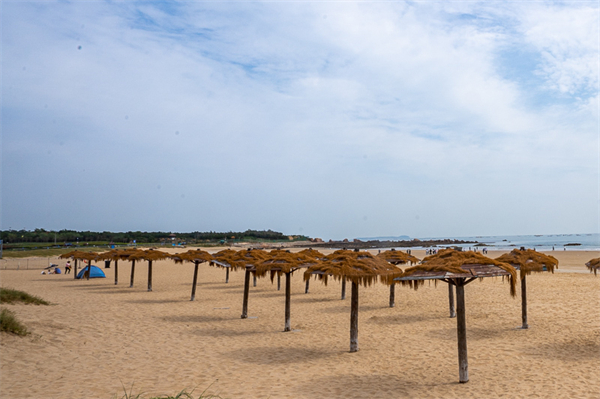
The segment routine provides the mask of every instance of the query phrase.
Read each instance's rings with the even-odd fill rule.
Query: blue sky
[[[217,231],[267,229],[328,239],[404,235],[418,237],[599,232],[599,10],[597,1],[559,2],[450,2],[200,2],[2,1],[1,6],[2,38],[2,158],[0,227],[124,231]]]

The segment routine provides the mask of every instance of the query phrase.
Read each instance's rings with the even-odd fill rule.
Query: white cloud
[[[548,7],[536,4],[442,3],[183,3],[166,10],[152,3],[3,4],[3,193],[2,216],[12,225],[31,223],[29,227],[70,228],[78,222],[86,229],[166,229],[181,230],[269,228],[329,237],[405,234],[425,236],[539,232],[542,226],[556,232],[584,232],[598,228],[590,214],[596,213],[598,104],[598,44],[586,35],[598,29],[598,16],[583,6]],[[512,58],[499,59],[498,53],[525,45],[531,61],[512,75],[501,73]],[[46,219],[49,207],[39,205],[23,180],[52,194],[56,218]],[[546,86],[532,90],[545,101],[532,102],[524,82],[537,72]],[[570,193],[542,197],[531,181]],[[574,197],[587,204],[565,214],[541,211],[569,206]],[[520,222],[528,213],[551,220],[525,227]],[[73,198],[72,190],[91,194],[77,197],[68,213],[59,208]],[[93,208],[99,220],[84,220]],[[122,194],[118,202],[109,194],[113,189]]]
[[[580,5],[576,4],[572,7],[550,5],[527,8],[523,19],[521,28],[524,32],[525,40],[539,51],[543,59],[539,72],[545,77],[549,87],[560,92],[573,95],[583,91],[591,94],[598,91],[598,70],[599,32],[597,4],[585,3]]]

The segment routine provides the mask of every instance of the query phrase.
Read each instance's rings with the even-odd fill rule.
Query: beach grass
[[[2,309],[0,312],[0,331],[15,334],[20,336],[24,336],[29,334],[29,332],[25,326],[20,322],[18,320],[13,312],[7,309]]]
[[[39,297],[29,294],[25,292],[13,289],[1,287],[0,290],[0,303],[5,303],[10,304],[19,303],[41,305],[50,305],[50,303]]]
[[[206,394],[207,390],[212,386],[212,384],[207,387],[199,396],[193,396],[194,389],[188,392],[187,388],[182,390],[174,396],[170,395],[164,396],[153,396],[149,397],[145,396],[143,392],[135,394],[133,392],[133,383],[128,391],[126,387],[123,385],[124,394],[119,397],[116,396],[112,399],[222,399],[219,395]]]

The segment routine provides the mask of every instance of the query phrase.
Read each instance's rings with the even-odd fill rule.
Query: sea
[[[561,251],[600,251],[600,234],[595,233],[589,234],[563,234],[541,235],[521,235],[497,236],[448,237],[418,238],[422,240],[452,239],[477,242],[483,244],[489,249],[508,250],[521,247],[532,248],[542,251],[560,250]],[[470,248],[475,244],[460,244],[455,246]],[[482,244],[477,246],[481,248]]]

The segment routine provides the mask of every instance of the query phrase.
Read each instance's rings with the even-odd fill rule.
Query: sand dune
[[[135,287],[128,288],[130,262],[119,262],[119,285],[114,285],[114,268],[105,269],[108,279],[75,280],[69,275],[40,275],[40,270],[0,270],[1,286],[20,289],[52,301],[52,306],[7,305],[33,333],[25,338],[1,334],[0,394],[1,398],[110,398],[123,393],[123,385],[148,394],[174,394],[186,388],[233,398],[600,398],[600,277],[588,273],[583,263],[599,254],[579,251],[556,252],[560,274],[538,273],[528,278],[529,330],[520,330],[520,298],[510,298],[508,285],[500,279],[487,279],[466,286],[466,302],[470,382],[459,385],[455,319],[448,318],[447,285],[430,283],[416,291],[401,287],[396,288],[396,308],[388,308],[388,287],[380,284],[360,289],[359,352],[349,353],[350,292],[345,301],[340,301],[340,283],[331,281],[328,287],[313,279],[309,294],[305,294],[301,273],[295,273],[292,282],[292,332],[284,332],[284,293],[267,279],[259,279],[257,287],[250,287],[249,319],[240,319],[244,273],[231,272],[229,284],[225,284],[225,270],[201,264],[195,302],[190,301],[193,264],[177,265],[170,261],[154,262],[153,293],[146,290],[147,263],[137,263]],[[412,251],[418,258],[424,255],[419,251]]]

